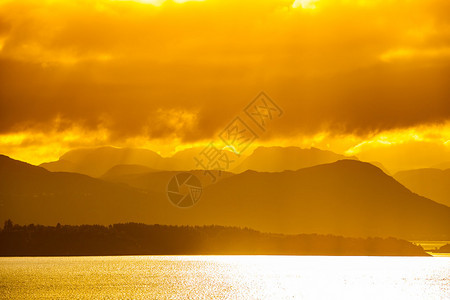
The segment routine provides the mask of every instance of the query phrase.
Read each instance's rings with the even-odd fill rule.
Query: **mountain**
[[[450,244],[447,244],[442,246],[437,250],[432,252],[439,253],[450,253]]]
[[[449,169],[450,169],[450,162],[445,162],[438,164],[431,167],[431,168],[444,170]]]
[[[201,169],[203,168],[196,163],[195,157],[202,158],[200,154],[204,147],[199,147],[189,148],[176,152],[172,157],[162,157],[158,154],[150,150],[129,148],[102,147],[91,149],[79,149],[70,151],[63,155],[58,161],[45,163],[39,165],[50,171],[70,172],[83,174],[98,178],[102,177],[114,167],[120,165],[138,165],[155,170],[182,171]],[[343,159],[358,159],[355,157],[348,157],[331,152],[315,148],[307,149],[303,149],[296,147],[259,147],[249,156],[244,156],[238,157],[230,152],[229,158],[232,162],[228,171],[237,172],[242,172],[248,170],[254,170],[264,172],[280,172],[286,170],[295,170],[316,165],[333,162]],[[126,172],[122,166],[118,168]],[[117,168],[114,172],[119,172]]]
[[[125,164],[121,165],[117,165],[108,170],[106,173],[101,176],[102,179],[114,181],[117,178],[124,176],[134,175],[159,171],[160,170],[155,170],[145,166],[139,165],[128,164]]]
[[[11,218],[20,223],[33,223],[56,224],[55,222],[62,222],[70,224],[93,223],[105,224],[110,219],[120,219],[122,223],[131,217],[142,218],[147,214],[140,209],[146,206],[149,201],[158,198],[150,193],[146,193],[127,187],[92,178],[81,174],[58,172],[50,172],[44,169],[0,155],[0,220]]]
[[[391,176],[391,172],[381,163],[376,161],[370,161],[369,163],[377,167],[382,170],[386,174]]]
[[[122,165],[130,165],[146,167],[152,170],[158,170],[181,171],[186,170],[203,169],[196,162],[195,157],[201,159],[200,152],[205,148],[201,147],[196,147],[182,150],[169,157],[162,157],[158,154],[150,150],[145,149],[125,148],[102,147],[91,149],[79,149],[70,151],[63,155],[58,161],[45,163],[41,164],[40,166],[50,171],[59,172],[70,172],[84,174],[89,176],[98,178],[111,175],[106,173],[110,171],[116,173],[134,173],[137,167],[125,167]]]
[[[188,170],[203,169],[201,165],[199,165],[195,159],[196,158],[200,160],[206,160],[200,153],[206,149],[207,152],[209,148],[201,147],[194,147],[181,150],[177,152],[170,157],[164,158],[164,170],[173,170],[171,171]],[[228,157],[230,161],[230,168],[233,168],[240,161],[246,158],[246,156],[242,154],[240,158],[230,151],[226,151]]]
[[[394,177],[401,183],[414,192],[440,203],[450,206],[450,169],[444,170],[429,168],[431,169],[422,169],[403,171],[396,173]]]
[[[344,160],[333,163],[293,171],[288,171],[277,173],[261,173],[250,171],[228,178],[206,189],[203,200],[199,205],[205,206],[205,210],[214,207],[222,212],[217,222],[225,225],[235,223],[239,220],[245,220],[245,225],[260,230],[281,232],[328,233],[349,236],[385,236],[389,235],[406,238],[421,237],[426,239],[431,236],[445,238],[450,237],[450,208],[414,194],[378,168],[370,164],[352,160]]]
[[[111,182],[123,184],[142,190],[160,192],[165,192],[167,188],[168,183],[172,177],[180,173],[180,171],[154,171],[150,172],[133,174],[126,174],[104,177],[101,178]],[[234,175],[233,173],[225,172],[211,171],[211,173],[206,173],[202,170],[194,170],[188,172],[194,175],[200,180],[202,188]]]
[[[150,150],[144,149],[125,148],[103,147],[92,149],[79,149],[70,151],[65,154],[56,162],[44,163],[39,165],[50,171],[71,172],[83,174],[93,177],[100,177],[113,167],[117,165],[130,164],[141,165],[157,169],[163,165],[163,158],[158,154]]]
[[[355,157],[347,157],[330,151],[322,150],[316,148],[304,149],[296,147],[257,147],[252,154],[233,170],[235,172],[242,172],[246,170],[252,170],[262,172],[281,172],[287,170],[296,170],[307,167],[333,162],[344,159],[358,159]]]
[[[152,184],[155,188],[138,189],[119,183],[108,182],[78,174],[52,172],[1,156],[0,161],[0,221],[11,219],[17,223],[38,223],[46,225],[59,223],[72,224],[108,224],[120,222],[138,222],[154,224],[189,225],[216,225],[248,227],[266,232],[285,233],[314,233],[361,237],[374,236],[386,237],[390,236],[412,240],[450,240],[450,208],[415,194],[373,165],[353,160],[345,160],[298,170],[275,173],[248,171],[227,177],[205,187],[200,201],[193,208],[181,209],[174,206],[166,199],[165,179]],[[151,179],[161,178],[162,174]]]

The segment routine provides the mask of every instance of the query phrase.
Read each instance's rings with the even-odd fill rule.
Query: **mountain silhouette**
[[[431,168],[444,170],[449,169],[450,169],[450,162],[442,162],[444,163],[437,164],[432,166]]]
[[[183,170],[189,170],[202,169],[202,167],[198,164],[194,158],[202,159],[201,152],[209,148],[201,147],[194,147],[181,150],[177,152],[170,157],[164,157],[164,165],[163,169],[166,170],[178,171]],[[234,166],[240,161],[241,161],[247,157],[242,154],[239,158],[233,153],[227,150],[228,157],[230,160],[230,166]],[[225,171],[230,171],[229,169]]]
[[[254,152],[232,171],[237,172],[242,172],[248,170],[252,170],[262,172],[281,172],[287,170],[296,170],[307,167],[333,162],[344,159],[358,159],[355,157],[347,157],[330,151],[322,150],[316,148],[304,149],[296,147],[259,147],[254,150]]]
[[[369,163],[377,167],[382,170],[386,174],[391,176],[391,172],[381,163],[376,161],[369,161]]]
[[[131,164],[146,166],[152,168],[159,169],[158,167],[163,165],[163,158],[158,154],[150,150],[144,149],[125,148],[103,147],[90,149],[79,149],[70,151],[63,155],[58,161],[54,162],[44,163],[39,165],[50,171],[69,172],[73,172],[88,175],[92,177],[100,177],[116,165]]]
[[[51,172],[41,168],[0,155],[0,208],[0,220],[13,216],[19,223],[32,223],[57,224],[54,222],[65,222],[69,224],[94,223],[103,224],[112,218],[127,221],[132,214],[138,217],[143,214],[140,209],[146,206],[150,195],[124,185],[119,185],[89,177],[81,174],[61,172]]]
[[[159,170],[152,169],[150,168],[145,166],[132,164],[120,164],[122,165],[117,165],[108,170],[105,174],[103,174],[100,178],[107,180],[112,180],[113,182],[116,178],[120,178],[123,176],[135,175],[140,174],[161,171]]]
[[[440,203],[450,206],[450,169],[444,170],[428,168],[430,169],[422,169],[403,171],[397,173],[393,177],[412,191]]]
[[[199,157],[199,153],[205,148],[198,147],[182,150],[169,157],[161,157],[158,153],[146,149],[101,147],[90,149],[79,149],[70,151],[63,155],[58,161],[43,163],[40,166],[50,171],[57,172],[71,172],[83,174],[98,178],[106,176],[116,176],[118,173],[123,175],[127,173],[131,174],[136,173],[137,166],[146,167],[152,170],[183,171],[198,169],[202,169],[197,164],[194,158]],[[134,164],[134,168],[129,166]],[[123,166],[128,164],[128,167]]]
[[[19,224],[30,223],[53,225],[59,222],[67,224],[109,224],[119,222],[138,222],[154,224],[185,225],[216,225],[248,227],[266,232],[285,233],[312,233],[362,237],[375,236],[386,237],[390,236],[414,240],[448,240],[450,236],[450,208],[415,194],[373,165],[353,160],[345,160],[298,170],[275,173],[248,171],[223,178],[216,183],[205,186],[201,200],[190,209],[179,209],[168,201],[165,188],[165,179],[141,188],[135,188],[122,183],[108,182],[78,174],[53,172],[2,156],[0,160],[1,205],[0,220],[12,219]],[[161,171],[158,177],[149,177],[149,181],[163,177]],[[139,174],[148,177],[155,173]]]
[[[102,179],[116,183],[120,183],[128,185],[128,186],[143,190],[159,192],[164,192],[170,179],[182,171],[155,171],[151,172],[132,174],[126,174],[104,177]],[[216,183],[223,179],[227,178],[234,175],[233,173],[225,172],[211,171],[212,176],[202,170],[193,170],[188,173],[194,174],[200,181],[203,187],[205,187],[211,184]]]
[[[153,170],[170,171],[185,171],[199,169],[203,169],[195,161],[195,157],[201,158],[200,153],[205,147],[197,147],[185,149],[177,152],[172,157],[162,157],[155,152],[145,149],[102,147],[91,149],[79,149],[70,151],[63,155],[58,161],[45,163],[39,165],[50,171],[71,172],[83,174],[98,178],[102,177],[110,170],[118,165],[138,165],[149,168]],[[232,162],[228,171],[238,172],[242,172],[246,170],[254,170],[264,172],[278,172],[286,170],[296,170],[298,169],[349,158],[356,159],[355,157],[348,157],[328,151],[320,150],[315,148],[307,149],[303,149],[296,147],[259,147],[248,157],[244,155],[238,157],[230,152],[229,157]],[[118,167],[123,170],[124,167]]]
[[[446,244],[442,246],[438,249],[432,252],[439,253],[450,253],[450,244]]]
[[[344,160],[336,162],[298,170],[275,173],[261,173],[250,171],[225,179],[205,190],[204,198],[215,200],[199,202],[199,206],[209,206],[206,212],[212,206],[222,212],[219,224],[231,224],[240,220],[245,220],[247,226],[265,231],[289,232],[322,233],[329,233],[350,236],[383,236],[390,235],[407,238],[418,237],[426,238],[431,236],[445,238],[450,237],[450,208],[414,194],[378,168],[370,164],[352,160]]]

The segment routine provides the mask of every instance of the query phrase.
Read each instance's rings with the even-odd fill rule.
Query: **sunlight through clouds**
[[[0,151],[30,158],[30,147],[19,148],[20,136],[36,147],[55,146],[56,140],[45,140],[46,133],[60,132],[53,121],[59,116],[69,125],[80,130],[60,147],[91,145],[82,132],[96,132],[100,128],[106,134],[99,133],[101,145],[138,145],[142,143],[156,151],[166,153],[209,141],[261,90],[266,90],[287,112],[258,143],[268,145],[319,147],[333,151],[358,155],[376,146],[393,148],[403,143],[433,143],[441,148],[450,138],[433,124],[450,120],[448,73],[450,64],[449,21],[444,12],[449,5],[447,0],[390,1],[272,0],[248,1],[208,0],[177,5],[170,1],[126,1],[104,0],[80,1],[54,0],[50,1],[16,0],[0,2],[0,107],[3,115],[0,119]],[[414,135],[404,128],[414,128]],[[52,156],[51,149],[42,151]],[[41,135],[42,140],[31,139]]]

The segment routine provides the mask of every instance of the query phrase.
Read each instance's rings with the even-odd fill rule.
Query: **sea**
[[[0,299],[384,299],[450,299],[450,257],[379,257],[351,256],[89,256],[85,257],[0,257]]]

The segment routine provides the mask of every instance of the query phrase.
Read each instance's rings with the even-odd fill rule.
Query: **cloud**
[[[106,130],[109,143],[119,143],[126,139],[144,136],[151,140],[171,138],[186,144],[212,138],[263,89],[286,111],[283,118],[274,123],[264,140],[288,138],[300,135],[313,136],[321,132],[337,135],[346,134],[366,137],[383,131],[444,122],[450,119],[450,88],[447,81],[450,76],[450,23],[445,12],[449,9],[449,0],[391,1],[351,1],[337,0],[303,1],[265,0],[260,1],[212,0],[177,3],[169,1],[154,5],[130,1],[91,0],[55,1],[16,0],[0,2],[0,134],[6,135],[24,132],[62,132],[73,126],[89,131]]]
[[[432,142],[422,141],[415,141],[411,140],[400,143],[390,143],[386,140],[384,145],[379,141],[373,144],[368,143],[361,145],[359,153],[357,154],[358,158],[368,161],[375,161],[382,162],[385,167],[394,174],[398,171],[412,169],[429,168],[442,163],[449,162],[450,160],[450,147]]]

